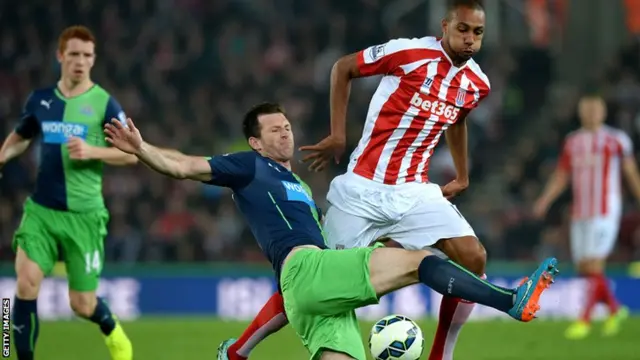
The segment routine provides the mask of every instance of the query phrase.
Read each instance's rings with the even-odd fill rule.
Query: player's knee
[[[418,282],[419,278],[418,270],[423,259],[428,256],[435,255],[430,250],[410,250],[391,248],[378,248],[373,251],[369,263],[369,267],[370,281],[373,288],[379,296],[381,296],[395,290]]]
[[[403,276],[416,281],[419,277],[418,272],[420,265],[424,259],[428,256],[436,256],[432,251],[426,249],[420,250],[408,250],[402,249],[403,261],[402,260],[403,268]]]
[[[422,249],[424,250],[413,250],[407,251],[411,254],[410,256],[411,258],[410,263],[411,268],[416,270],[415,271],[417,272],[420,265],[426,256],[435,256],[437,255],[433,252],[427,249]]]
[[[486,250],[482,244],[478,241],[476,247],[465,253],[465,255],[462,260],[461,264],[471,271],[479,275],[484,275],[487,261],[487,255]]]
[[[461,265],[478,275],[484,275],[487,259],[487,255],[486,250],[477,238],[472,236],[468,236],[465,237],[446,240],[441,249],[451,260]]]
[[[16,290],[16,294],[18,298],[25,300],[32,300],[37,298],[41,281],[41,279],[36,276],[33,276],[33,274],[25,273],[17,273]]]
[[[87,318],[92,316],[94,314],[97,302],[96,295],[92,293],[86,293],[70,292],[70,306],[76,315]]]
[[[15,267],[17,280],[16,283],[16,294],[20,299],[29,300],[37,298],[40,285],[44,276],[42,271],[37,264],[24,256],[22,257],[18,256]]]

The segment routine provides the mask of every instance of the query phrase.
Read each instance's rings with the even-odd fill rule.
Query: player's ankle
[[[98,297],[96,306],[92,315],[88,319],[99,326],[102,333],[106,336],[110,335],[117,325],[117,324],[107,304],[102,299]]]

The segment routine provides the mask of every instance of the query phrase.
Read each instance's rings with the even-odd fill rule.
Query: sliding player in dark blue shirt
[[[249,144],[254,151],[205,158],[185,155],[173,150],[163,150],[144,142],[133,122],[128,118],[128,128],[116,121],[106,126],[107,141],[124,152],[135,154],[139,159],[157,172],[179,179],[192,179],[232,189],[238,207],[248,222],[261,248],[273,266],[283,296],[286,313],[289,321],[313,358],[350,359],[366,360],[366,356],[354,309],[376,303],[380,297],[395,290],[420,282],[443,294],[460,298],[495,308],[521,321],[531,321],[539,307],[538,302],[541,294],[552,283],[557,271],[555,258],[546,259],[521,286],[513,290],[505,290],[477,277],[451,261],[440,259],[428,250],[412,251],[394,248],[375,247],[340,250],[327,250],[315,206],[310,193],[291,169],[290,163],[294,150],[293,132],[283,110],[278,104],[261,104],[250,110],[245,117],[243,125]]]

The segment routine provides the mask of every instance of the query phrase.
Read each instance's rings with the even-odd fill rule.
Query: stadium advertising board
[[[113,311],[123,320],[135,319],[141,316],[168,316],[181,315],[214,316],[231,320],[250,320],[276,289],[273,279],[267,276],[207,276],[130,276],[108,277],[102,281],[99,292],[109,303]],[[384,297],[379,304],[357,310],[361,318],[374,320],[392,313],[400,313],[416,319],[437,316],[441,296],[422,285],[415,285]],[[540,318],[545,319],[576,317],[582,308],[585,282],[578,278],[566,277],[558,280],[543,297]],[[42,320],[72,319],[73,315],[69,307],[67,284],[65,278],[49,278],[42,285],[38,303],[38,309]],[[635,313],[640,313],[640,278],[616,277],[613,281],[619,299]],[[12,298],[15,287],[15,278],[2,276],[0,280],[0,298]],[[507,317],[492,309],[478,306],[472,316],[475,320],[503,318]],[[493,277],[491,280],[503,286],[513,286],[519,279],[512,277]],[[604,307],[597,310],[596,317],[604,315]]]

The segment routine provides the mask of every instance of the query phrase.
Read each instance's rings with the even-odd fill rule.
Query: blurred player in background
[[[324,228],[331,248],[367,247],[378,238],[387,237],[406,249],[423,249],[431,246],[442,251],[451,259],[481,277],[485,276],[486,253],[471,227],[454,205],[447,200],[465,190],[469,186],[467,151],[467,134],[466,117],[490,92],[490,81],[471,57],[481,49],[485,20],[484,8],[478,0],[452,0],[442,24],[443,36],[393,40],[344,57],[335,64],[331,76],[331,135],[316,145],[300,148],[312,152],[304,159],[311,162],[311,170],[321,171],[333,158],[337,162],[344,152],[346,144],[346,119],[351,79],[383,74],[381,82],[371,101],[362,137],[350,160],[347,173],[333,179],[327,198],[331,205],[325,216]],[[279,294],[275,294],[237,341],[231,340],[220,345],[230,360],[246,359],[259,341],[286,324]],[[469,317],[474,305],[446,295],[441,303],[438,327],[429,360],[451,360],[460,329]],[[428,181],[428,165],[433,151],[444,133],[457,171],[457,178],[442,188]]]
[[[44,277],[50,273],[58,258],[60,250],[64,259],[68,276],[70,305],[76,314],[97,324],[104,335],[113,360],[132,360],[132,345],[106,303],[96,295],[104,257],[104,240],[107,230],[108,215],[102,194],[102,179],[103,163],[114,165],[128,165],[137,163],[138,159],[115,148],[108,148],[103,135],[103,125],[112,118],[125,119],[125,115],[119,103],[102,88],[91,80],[90,73],[95,61],[95,38],[90,30],[82,26],[73,26],[64,30],[59,38],[57,58],[61,66],[61,78],[55,85],[33,91],[27,99],[19,124],[4,142],[0,151],[0,166],[25,152],[34,138],[39,137],[40,156],[35,191],[25,202],[23,218],[14,238],[16,257],[17,286],[13,312],[13,338],[18,360],[33,360],[39,330],[39,323],[37,313],[37,299],[40,285]]]
[[[595,305],[603,302],[609,307],[610,317],[604,324],[603,333],[610,336],[618,333],[621,321],[628,317],[628,309],[620,306],[605,275],[605,262],[615,245],[621,219],[623,202],[622,198],[620,172],[624,174],[631,190],[635,197],[640,200],[640,176],[633,154],[633,147],[630,138],[623,132],[603,124],[606,117],[606,105],[604,99],[596,95],[588,95],[581,98],[578,106],[581,128],[569,134],[566,138],[557,168],[534,207],[534,214],[540,218],[544,217],[551,204],[560,196],[570,183],[573,191],[572,216],[570,242],[573,260],[576,264],[578,272],[588,280],[586,299],[586,306],[580,320],[569,327],[566,332],[567,338],[578,339],[586,337],[590,331],[591,314]]]

